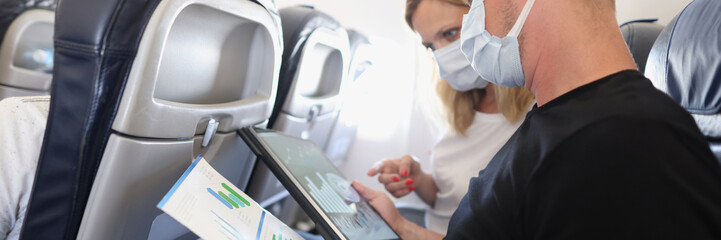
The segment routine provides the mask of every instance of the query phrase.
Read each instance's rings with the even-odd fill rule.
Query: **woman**
[[[463,15],[469,11],[469,7],[464,0],[407,0],[406,11],[406,23],[421,36],[424,46],[434,51],[434,57],[439,66],[441,78],[446,81],[437,81],[436,90],[443,105],[450,128],[443,138],[434,146],[432,160],[432,173],[427,173],[422,171],[418,162],[407,155],[397,159],[385,160],[377,164],[368,173],[369,177],[379,174],[378,180],[385,185],[386,189],[396,197],[401,197],[415,191],[424,202],[431,206],[425,217],[427,228],[441,234],[445,234],[451,216],[468,189],[469,180],[485,167],[521,124],[521,120],[533,101],[533,95],[524,88],[505,88],[491,84],[479,77],[460,50],[459,41]]]

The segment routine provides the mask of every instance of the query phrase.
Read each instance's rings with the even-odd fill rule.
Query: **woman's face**
[[[469,11],[469,7],[454,5],[442,0],[422,0],[417,7],[416,11],[412,17],[412,23],[416,30],[421,36],[424,46],[433,50],[440,49],[459,39],[463,15]]]

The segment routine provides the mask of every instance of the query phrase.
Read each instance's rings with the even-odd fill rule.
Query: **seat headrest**
[[[14,0],[10,1],[0,1],[0,44],[7,30],[12,22],[22,13],[27,10],[34,9],[44,9],[54,11],[57,4],[57,0]]]
[[[289,58],[297,54],[302,48],[305,41],[312,32],[321,27],[328,28],[335,30],[341,27],[340,23],[330,16],[311,7],[303,6],[298,6],[281,9],[279,12],[282,20],[283,35],[285,47],[283,58],[284,61]]]
[[[644,19],[640,20],[636,20],[625,23],[619,27],[629,49],[633,56],[639,71],[644,72],[649,53],[655,41],[660,33],[663,29],[662,25],[656,23],[657,19]]]
[[[280,71],[278,83],[278,89],[274,108],[268,124],[269,128],[273,126],[287,98],[294,78],[298,69],[303,49],[307,40],[313,32],[320,28],[326,28],[334,31],[342,28],[339,22],[330,16],[311,7],[305,6],[297,6],[280,9],[279,14],[282,20],[282,25],[284,45],[284,51],[282,57],[282,65]]]
[[[371,43],[370,42],[368,38],[363,34],[355,30],[348,30],[349,39],[350,47],[352,53],[355,53],[359,46],[363,45],[367,45]]]
[[[696,0],[689,4],[664,30],[657,40],[651,52],[647,63],[646,76],[650,78],[656,87],[667,93],[691,113],[709,115],[721,113],[721,14],[721,1],[705,0]]]
[[[694,0],[680,14],[665,27],[652,48],[646,67],[645,75],[650,79],[657,88],[667,93],[672,98],[693,115],[701,130],[707,136],[714,138],[721,137],[721,14],[721,1],[705,0]]]

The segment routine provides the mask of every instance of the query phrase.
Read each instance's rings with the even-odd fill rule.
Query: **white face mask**
[[[460,41],[457,40],[452,43],[444,47],[433,52],[436,61],[439,67],[441,78],[446,81],[455,89],[459,91],[468,91],[474,89],[481,89],[487,86],[488,82],[480,77],[472,67],[461,51],[460,46]]]
[[[495,84],[506,87],[517,87],[525,85],[525,79],[521,63],[518,37],[535,0],[528,0],[515,24],[506,37],[502,38],[491,35],[485,28],[485,9],[483,0],[475,0],[472,4],[471,8],[468,14],[464,15],[461,33],[461,50],[473,67],[481,77]]]

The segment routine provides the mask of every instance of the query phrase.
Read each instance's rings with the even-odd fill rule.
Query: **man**
[[[615,19],[615,2],[611,0],[475,0],[464,20],[461,49],[479,74],[487,80],[507,87],[524,85],[536,96],[538,104],[527,116],[525,122],[480,175],[471,180],[469,190],[451,219],[446,237],[450,239],[721,239],[721,169],[689,114],[664,94],[660,92],[638,71],[624,42]],[[404,239],[433,239],[442,238],[403,219],[385,194],[354,183],[357,188]]]

